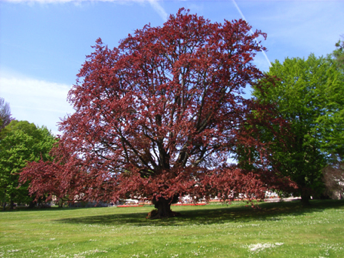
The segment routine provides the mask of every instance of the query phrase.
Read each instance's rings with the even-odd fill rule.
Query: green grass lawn
[[[299,202],[285,203],[263,203],[259,205],[260,209],[247,208],[244,203],[234,203],[230,205],[185,206],[173,207],[173,210],[181,212],[183,216],[161,220],[149,220],[144,217],[153,207],[119,208],[112,207],[104,208],[88,208],[62,209],[54,208],[42,210],[24,210],[0,212],[0,257],[183,257],[344,257],[344,201],[312,201],[310,208],[302,208]]]

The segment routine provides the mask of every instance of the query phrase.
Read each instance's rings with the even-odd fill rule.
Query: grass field
[[[28,210],[0,212],[0,257],[183,257],[344,257],[344,201],[312,201],[310,208],[302,208],[299,202],[286,203],[260,203],[260,209],[254,209],[245,206],[245,203],[235,203],[231,205],[183,206],[173,207],[173,211],[178,211],[182,213],[181,217],[158,220],[146,220],[146,215],[153,207],[117,208],[113,207],[103,208],[91,208]]]

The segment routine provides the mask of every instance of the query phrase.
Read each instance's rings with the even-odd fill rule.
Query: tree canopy
[[[171,15],[163,27],[153,27],[147,25],[121,41],[118,47],[110,49],[98,38],[92,54],[88,56],[78,76],[77,83],[69,93],[69,100],[76,112],[60,123],[62,134],[58,147],[54,151],[55,161],[32,163],[22,174],[23,179],[31,179],[32,193],[53,192],[61,197],[68,195],[72,200],[116,200],[121,197],[149,198],[155,203],[159,217],[173,216],[170,206],[180,195],[189,194],[198,198],[216,196],[225,199],[232,199],[240,192],[249,197],[263,198],[267,186],[282,185],[289,181],[273,171],[268,171],[269,157],[265,150],[266,144],[251,136],[253,128],[242,130],[243,124],[258,122],[263,125],[267,120],[277,124],[283,124],[283,120],[270,115],[271,107],[260,105],[243,97],[243,89],[259,80],[264,75],[251,63],[255,54],[263,49],[256,38],[267,36],[260,31],[250,32],[251,27],[243,20],[226,21],[222,24],[212,22],[181,8],[176,15]],[[231,160],[238,144],[258,147],[260,155],[259,166],[254,172],[241,169]],[[260,114],[260,118],[247,119],[253,109]],[[44,178],[56,178],[49,181]]]
[[[53,145],[56,141],[54,136],[45,128],[36,127],[35,125],[26,121],[22,121],[12,120],[2,131],[2,137],[0,140],[0,189],[1,201],[5,206],[8,201],[13,206],[13,202],[28,203],[33,199],[29,197],[28,188],[28,184],[20,185],[18,181],[21,170],[26,166],[28,162],[43,160],[46,161],[50,159],[49,153]]]
[[[312,53],[307,59],[297,58],[286,58],[283,63],[275,61],[267,74],[269,76],[274,76],[279,79],[274,81],[274,86],[268,81],[260,84],[260,88],[256,87],[253,93],[256,98],[263,103],[274,103],[281,117],[290,123],[287,129],[292,134],[283,141],[268,133],[264,134],[265,140],[274,142],[272,151],[276,163],[282,172],[297,183],[304,202],[307,203],[310,195],[321,192],[323,187],[321,169],[325,167],[331,154],[343,154],[344,140],[344,97],[344,86],[343,75],[331,59],[321,57],[317,58]]]

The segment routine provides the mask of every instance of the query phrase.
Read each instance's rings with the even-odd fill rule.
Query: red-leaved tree
[[[30,180],[32,193],[37,195],[48,193],[63,197],[67,196],[71,199],[114,201],[122,197],[150,198],[158,210],[158,217],[175,216],[169,206],[182,195],[189,194],[198,198],[216,196],[225,199],[232,199],[240,192],[251,198],[262,198],[267,187],[276,187],[290,182],[269,167],[268,143],[261,143],[253,132],[255,127],[247,124],[254,123],[284,124],[273,115],[269,115],[274,109],[243,98],[243,88],[258,81],[264,75],[251,63],[255,53],[263,49],[256,39],[266,35],[259,31],[250,34],[250,26],[243,20],[220,23],[214,23],[181,8],[176,15],[172,15],[162,28],[147,26],[122,40],[118,48],[110,49],[98,38],[92,54],[88,56],[78,76],[77,84],[69,91],[69,100],[76,111],[59,124],[62,135],[58,145],[53,151],[56,161],[48,163],[31,163],[22,173],[21,181]],[[254,148],[259,152],[260,158],[253,171],[246,170],[231,161],[239,145]],[[252,113],[255,109],[254,117],[247,119]]]

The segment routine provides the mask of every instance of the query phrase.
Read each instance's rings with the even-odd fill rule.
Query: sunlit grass
[[[147,214],[154,207],[116,208],[95,208],[28,210],[5,212],[0,212],[0,257],[197,257],[344,257],[344,201],[312,201],[311,207],[303,208],[298,202],[288,203],[260,203],[260,209],[254,209],[245,206],[245,203],[235,203],[229,206],[219,205],[173,207],[173,210],[181,212],[183,216],[161,220],[149,220],[145,218]]]

